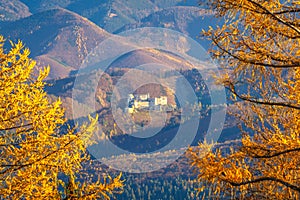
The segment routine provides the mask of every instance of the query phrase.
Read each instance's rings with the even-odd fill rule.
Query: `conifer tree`
[[[37,74],[34,73],[35,61],[29,58],[29,51],[20,41],[15,44],[11,42],[12,47],[7,53],[4,49],[4,38],[0,35],[0,160],[0,199],[94,199],[98,198],[109,199],[110,195],[121,190],[124,184],[119,176],[106,182],[81,182],[75,178],[82,169],[82,162],[87,161],[89,158],[85,148],[91,143],[90,138],[96,126],[97,118],[91,118],[89,124],[84,124],[79,127],[67,128],[62,129],[66,122],[60,99],[51,103],[44,89],[45,84],[44,80],[48,75],[50,68],[46,67]],[[69,182],[66,182],[64,177],[69,177]]]
[[[215,11],[217,17],[221,17],[226,20],[223,26],[206,30],[203,34],[212,40],[214,46],[211,51],[212,56],[219,61],[222,69],[222,76],[217,78],[218,83],[223,84],[232,95],[235,109],[230,110],[239,122],[239,126],[243,135],[240,143],[229,150],[222,144],[209,145],[202,143],[196,148],[190,148],[189,155],[198,175],[199,191],[211,191],[210,197],[216,199],[226,196],[234,199],[238,198],[245,199],[300,199],[300,193],[300,111],[300,5],[299,1],[291,0],[282,1],[276,0],[207,0],[206,5]]]

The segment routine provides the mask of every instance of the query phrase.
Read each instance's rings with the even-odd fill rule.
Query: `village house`
[[[167,106],[168,102],[167,100],[167,96],[163,96],[152,98],[151,99],[149,93],[145,94],[141,94],[137,95],[129,94],[128,101],[128,106],[126,109],[128,113],[132,113],[136,110],[135,109],[154,110],[160,111],[162,108],[162,106]]]

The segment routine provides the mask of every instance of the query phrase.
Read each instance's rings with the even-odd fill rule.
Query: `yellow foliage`
[[[284,1],[272,0],[268,1],[252,0],[208,0],[208,5],[216,11],[217,15],[225,18],[226,23],[221,27],[204,31],[204,35],[210,38],[215,46],[211,52],[214,58],[221,62],[223,76],[216,81],[222,84],[231,92],[237,108],[240,108],[234,114],[240,125],[243,136],[239,144],[232,148],[219,144],[205,154],[196,154],[202,149],[206,149],[205,145],[201,144],[196,148],[190,148],[189,155],[198,175],[197,179],[202,190],[211,194],[210,198],[218,199],[224,196],[234,199],[300,199],[300,116],[300,21],[299,17],[300,11],[299,1],[289,0]]]
[[[86,146],[91,143],[89,139],[96,126],[97,118],[90,118],[90,123],[79,127],[70,129],[62,128],[66,121],[60,100],[50,103],[43,89],[45,85],[44,79],[49,75],[50,67],[46,67],[37,74],[32,73],[36,63],[28,57],[30,52],[28,49],[24,48],[22,42],[11,43],[12,47],[10,51],[6,54],[3,48],[4,42],[4,38],[0,35],[0,137],[0,199],[61,199],[65,198],[76,199],[91,199],[102,198],[109,199],[109,195],[119,191],[124,186],[120,176],[104,183],[98,182],[93,182],[75,183],[76,176],[82,168],[81,163],[89,159],[86,150]],[[73,185],[72,190],[78,192],[69,197],[71,189],[66,188],[62,177],[69,177],[68,186]],[[64,188],[59,191],[59,187]]]

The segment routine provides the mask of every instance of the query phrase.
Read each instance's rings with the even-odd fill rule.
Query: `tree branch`
[[[257,158],[271,158],[285,154],[289,153],[294,152],[300,151],[300,146],[299,148],[289,149],[279,152],[274,153],[270,155],[262,155],[264,156],[256,155],[250,157]]]
[[[236,55],[223,48],[217,41],[213,36],[212,39],[212,40],[215,45],[222,51],[229,55],[229,56],[245,63],[261,66],[267,67],[278,68],[289,68],[300,67],[300,63],[292,64],[271,64],[259,62],[252,60],[247,60]]]
[[[300,35],[300,30],[292,24],[288,22],[287,22],[279,17],[275,14],[271,12],[266,8],[260,4],[252,0],[247,0],[250,2],[255,5],[259,8],[265,11],[267,13],[265,14],[270,14],[274,19],[283,24],[289,27],[295,31]]]
[[[290,104],[283,102],[274,102],[268,101],[270,102],[264,101],[262,101],[254,99],[249,98],[241,95],[236,92],[235,89],[233,89],[227,86],[227,87],[225,86],[226,90],[227,89],[233,94],[240,99],[245,101],[257,104],[273,106],[277,106],[286,107],[294,109],[296,109],[300,110],[300,106],[298,106]],[[231,85],[233,88],[232,84]]]
[[[29,126],[33,125],[33,123],[28,123],[30,124],[21,125],[7,128],[0,129],[0,131],[6,131],[15,129]]]
[[[265,181],[271,181],[280,183],[285,186],[293,190],[300,192],[300,187],[287,182],[277,178],[273,177],[260,177],[262,178],[258,178],[253,180],[241,182],[235,182],[227,180],[222,180],[232,185],[233,186],[241,186],[249,184],[257,183]]]

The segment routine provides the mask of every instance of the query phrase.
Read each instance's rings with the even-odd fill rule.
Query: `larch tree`
[[[113,178],[107,177],[102,181],[98,180],[93,182],[89,181],[87,177],[86,181],[78,180],[78,174],[82,169],[82,162],[88,161],[89,157],[86,151],[86,146],[91,143],[90,140],[91,133],[95,130],[97,118],[91,118],[90,123],[76,127],[68,127],[65,125],[66,121],[60,100],[50,102],[44,89],[45,84],[44,80],[48,75],[50,68],[46,67],[37,73],[34,73],[35,61],[29,58],[29,50],[23,47],[22,42],[15,43],[11,43],[12,47],[9,51],[4,51],[4,45],[5,39],[0,35],[0,199],[109,199],[111,195],[122,190],[123,182],[120,176]]]
[[[217,78],[217,82],[223,85],[230,93],[236,109],[230,111],[238,121],[242,134],[241,142],[229,147],[221,144],[208,145],[204,142],[195,148],[190,148],[189,156],[198,176],[199,192],[203,192],[211,198],[220,199],[224,197],[235,199],[300,199],[300,81],[300,2],[295,0],[207,0],[204,4],[215,11],[216,16],[225,19],[222,26],[203,31],[204,36],[210,38],[213,44],[211,51],[212,56],[220,63],[222,76]]]

